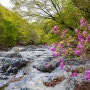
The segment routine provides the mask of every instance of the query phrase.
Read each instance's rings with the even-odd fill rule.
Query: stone
[[[8,79],[8,76],[4,75],[1,75],[1,79],[4,80],[4,79]]]
[[[21,54],[20,54],[16,52],[6,55],[6,57],[11,58],[22,58]]]
[[[0,67],[0,72],[2,73],[6,72],[6,71],[10,65],[9,63],[4,63],[6,64],[2,64]]]
[[[14,73],[12,74],[17,74],[18,70],[18,68],[16,67],[12,67],[10,66],[7,71],[9,73],[7,74]]]
[[[16,67],[20,69],[21,65],[20,60],[16,58],[13,58],[11,62],[11,66],[14,67]]]
[[[32,90],[26,87],[24,88],[19,89],[22,90]]]
[[[85,65],[87,61],[88,60],[82,60],[74,59],[68,60],[70,59],[64,59],[64,64],[67,65]]]
[[[19,68],[15,67],[13,68],[12,69],[14,74],[17,74],[18,70],[18,69]]]
[[[10,66],[7,71],[8,74],[13,73],[12,67]]]
[[[35,68],[40,71],[45,72],[51,72],[59,66],[59,61],[58,63],[57,59],[53,59],[52,57],[48,57],[46,58],[42,61],[41,61],[37,64],[32,66]],[[46,66],[48,63],[49,67],[47,68]]]
[[[28,61],[21,58],[20,60],[19,58],[21,66],[26,66],[26,65]]]
[[[0,88],[3,87],[7,86],[8,85],[8,81],[6,80],[0,80]]]

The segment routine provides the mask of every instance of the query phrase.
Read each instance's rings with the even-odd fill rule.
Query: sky
[[[12,3],[11,5],[10,0],[0,0],[0,4],[9,9],[12,7]]]

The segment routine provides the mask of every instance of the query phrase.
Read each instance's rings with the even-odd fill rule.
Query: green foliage
[[[36,44],[43,43],[42,37],[44,34],[45,33],[41,31],[40,26],[41,25],[37,25],[37,26],[36,28],[36,24],[33,23],[31,24],[28,23],[27,20],[23,19],[20,19],[22,18],[18,15],[8,10],[2,6],[0,4],[0,45],[5,46],[14,46],[19,44],[20,45],[32,44]]]
[[[59,41],[60,36],[62,31],[65,29],[69,29],[69,34],[72,36],[74,36],[74,29],[78,27],[79,22],[78,22],[81,17],[85,17],[89,20],[88,18],[89,14],[89,12],[87,16],[86,9],[89,11],[89,6],[88,4],[90,3],[89,0],[87,0],[88,2],[81,0],[47,0],[41,1],[43,0],[28,0],[24,1],[20,0],[11,0],[14,5],[14,9],[16,13],[14,13],[8,10],[2,6],[0,6],[0,39],[0,43],[1,45],[12,46],[19,44],[23,45],[30,44],[37,44],[50,43],[50,44],[56,41]],[[54,25],[59,26],[59,28],[60,32],[58,36],[56,35],[54,36],[50,31]],[[32,23],[28,23],[26,19],[21,19],[21,16],[29,16],[27,17],[29,21],[34,19],[35,20],[36,18],[36,21]],[[22,9],[24,5],[28,9],[25,11]],[[82,10],[83,9],[85,10]]]
[[[77,8],[79,9],[86,19],[90,22],[90,0],[72,0],[72,1]]]
[[[17,29],[16,28],[12,23],[11,21],[8,21],[2,18],[0,18],[0,22],[1,20],[0,25],[0,33],[1,31],[0,36],[0,44],[6,46],[12,46],[16,44],[17,33]]]

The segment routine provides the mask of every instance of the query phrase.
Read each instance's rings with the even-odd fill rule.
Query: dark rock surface
[[[26,66],[27,62],[27,59],[23,58],[21,55],[21,54],[14,52],[16,53],[11,53],[6,55],[1,61],[0,70],[1,73],[5,73],[6,72],[7,74],[14,73],[12,74],[17,74],[18,71],[21,67]]]
[[[19,90],[32,90],[30,89],[26,87],[27,88],[22,88]]]
[[[45,57],[47,58],[43,58],[45,59],[41,61],[37,64],[32,66],[35,68],[40,71],[45,72],[51,72],[59,66],[59,63],[58,62],[53,59],[55,58],[49,57]],[[48,63],[49,67],[47,68],[46,66]]]
[[[56,69],[59,65],[59,61],[56,59],[51,57],[47,57],[45,58],[44,59],[44,60],[39,62],[35,65],[33,65],[33,67],[40,71],[45,72],[51,72]],[[63,62],[64,60],[64,65],[73,65],[77,66],[84,65],[90,60],[79,60],[74,58],[70,60],[68,59],[64,59]],[[48,63],[49,67],[47,68],[46,66]],[[88,65],[87,64],[87,66],[88,66]]]
[[[11,58],[22,58],[22,57],[18,52],[14,52],[16,53],[13,53],[6,55],[6,57]]]
[[[64,59],[64,64],[67,65],[85,65],[87,62],[88,61],[90,60],[79,60],[74,58],[72,59]]]

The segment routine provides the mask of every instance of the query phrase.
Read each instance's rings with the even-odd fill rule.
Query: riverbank
[[[85,72],[86,69],[90,69],[90,62],[88,60],[84,61],[80,60],[81,61],[75,61],[74,59],[70,61],[71,60],[66,59],[64,60],[66,65],[65,66],[63,70],[62,70],[57,66],[59,66],[59,62],[57,58],[53,58],[51,55],[50,47],[48,46],[38,45],[40,46],[29,45],[31,46],[22,46],[14,47],[10,49],[7,51],[0,51],[0,71],[2,71],[2,66],[4,63],[4,69],[6,65],[7,67],[6,63],[10,64],[9,65],[4,72],[0,72],[0,90],[73,90],[74,86],[74,82],[72,78],[71,83],[72,84],[68,83],[68,80],[70,73],[71,75],[70,63],[72,64],[73,68],[72,72],[76,70],[78,73],[78,81],[82,82],[81,81],[83,80],[83,76]],[[49,64],[49,66],[47,69],[46,65]]]

